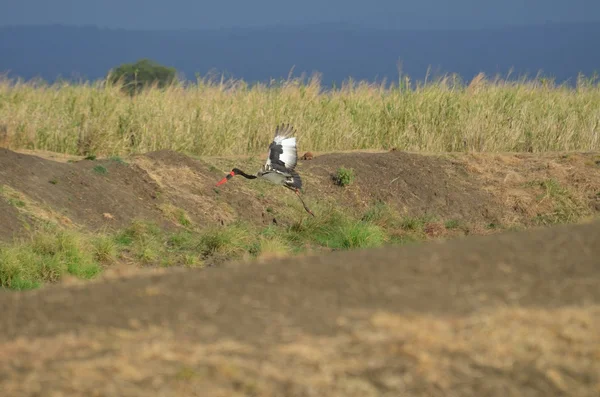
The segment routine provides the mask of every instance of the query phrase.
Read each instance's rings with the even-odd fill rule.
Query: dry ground
[[[121,279],[79,286],[54,286],[27,293],[0,292],[0,388],[9,396],[121,396],[426,396],[597,396],[600,391],[600,316],[600,222],[507,233],[405,247],[350,252],[275,261],[260,265],[233,265],[203,270],[174,271],[159,275]]]
[[[600,157],[597,153],[533,154],[468,154],[420,155],[396,151],[381,153],[318,154],[297,166],[305,181],[307,203],[321,209],[329,201],[357,214],[382,200],[406,216],[433,215],[432,225],[453,219],[469,225],[467,234],[494,234],[409,246],[289,258],[259,263],[236,262],[204,270],[172,270],[82,284],[48,286],[33,292],[0,292],[0,389],[9,396],[122,396],[518,396],[596,396],[600,394],[600,223],[587,221],[600,213]],[[236,178],[217,190],[213,184],[235,165],[252,172],[263,158],[193,158],[167,150],[123,159],[86,160],[0,150],[0,239],[7,241],[48,219],[67,227],[95,231],[121,228],[137,218],[150,219],[168,228],[181,228],[172,215],[181,208],[196,227],[224,225],[241,218],[256,225],[270,225],[275,217],[282,227],[305,215],[299,202],[282,188]],[[344,188],[335,185],[330,177],[341,166],[355,169],[355,183]],[[583,224],[501,233],[497,230],[574,222]]]

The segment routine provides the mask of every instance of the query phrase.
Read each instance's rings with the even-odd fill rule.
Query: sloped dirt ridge
[[[557,223],[575,221],[582,216],[593,216],[600,211],[600,155],[592,153],[533,155],[509,154],[457,154],[436,156],[396,152],[383,153],[340,153],[316,155],[313,160],[299,162],[298,169],[304,178],[306,199],[310,203],[332,201],[352,211],[363,211],[377,201],[387,202],[406,216],[432,215],[445,219],[458,219],[475,224],[531,225],[536,223]],[[192,158],[173,151],[159,151],[121,160],[84,160],[68,163],[0,149],[0,225],[0,239],[9,240],[35,218],[49,219],[69,227],[80,227],[91,230],[123,227],[137,218],[155,221],[168,227],[175,227],[165,214],[164,206],[169,204],[185,211],[199,227],[224,224],[241,219],[257,224],[270,224],[272,219],[266,208],[280,209],[292,205],[298,205],[298,217],[302,216],[301,207],[287,196],[288,192],[264,182],[236,180],[216,190],[213,184],[234,166],[242,166],[250,172],[259,167],[263,159]],[[343,188],[335,185],[330,177],[342,166],[353,169],[356,176],[354,184]]]
[[[160,212],[157,208],[159,189],[155,182],[142,170],[134,164],[125,164],[112,160],[92,161],[83,160],[73,163],[65,163],[44,159],[36,156],[17,153],[4,149],[0,149],[0,184],[3,188],[3,197],[10,202],[23,204],[16,206],[28,215],[44,214],[40,218],[49,218],[66,225],[94,230],[98,230],[104,226],[122,227],[136,217],[152,219],[160,219]],[[1,224],[14,224],[15,211],[0,219]],[[6,238],[11,236],[3,230],[0,235]],[[110,214],[112,218],[107,218],[103,214]]]

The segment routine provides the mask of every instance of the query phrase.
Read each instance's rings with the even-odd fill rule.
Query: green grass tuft
[[[460,221],[453,219],[449,220],[447,220],[444,224],[445,228],[451,230],[460,228],[461,224]]]
[[[319,208],[319,213],[324,214],[316,218],[307,218],[303,221],[292,224],[288,229],[285,237],[292,245],[301,246],[307,244],[326,247],[333,249],[350,249],[376,247],[383,245],[387,240],[387,236],[382,228],[368,220],[358,220],[352,216],[339,210],[332,206]]]
[[[12,289],[24,289],[37,287],[46,282],[52,282],[59,281],[64,275],[68,274],[85,279],[92,278],[101,271],[101,267],[94,259],[89,241],[82,235],[75,232],[60,230],[43,230],[33,235],[30,241],[26,241],[10,246],[0,247],[0,286]]]
[[[360,222],[349,222],[332,229],[331,233],[329,233],[328,238],[325,242],[327,247],[338,249],[354,249],[380,247],[386,242],[386,236],[382,229],[379,226],[359,221]]]
[[[108,171],[105,166],[100,165],[96,165],[93,169],[94,172],[101,175],[104,175],[108,173]]]
[[[8,200],[9,204],[19,208],[22,208],[26,206],[25,202],[22,200],[13,198],[9,198]]]
[[[106,236],[99,236],[92,240],[93,251],[92,252],[95,260],[101,263],[110,264],[114,263],[116,261],[117,253],[117,246],[118,242],[117,239]]]
[[[571,223],[578,221],[581,217],[586,216],[590,212],[586,205],[568,189],[560,185],[560,183],[554,179],[545,179],[547,180],[536,181],[529,184],[540,186],[543,192],[538,198],[538,203],[547,200],[551,200],[553,207],[552,211],[548,213],[539,214],[535,217],[534,222],[539,225],[549,225]]]
[[[344,187],[348,186],[352,184],[355,178],[354,171],[352,168],[348,169],[343,167],[339,167],[341,168],[338,168],[337,172],[334,178],[335,183],[340,186]]]
[[[407,231],[421,232],[427,223],[434,220],[434,218],[429,216],[411,217],[402,217],[400,224],[401,228]]]
[[[120,156],[111,156],[110,158],[109,156],[109,161],[110,161],[123,165],[127,165],[128,163],[123,160]]]
[[[388,204],[381,202],[377,202],[366,210],[361,218],[362,221],[369,222],[380,226],[384,228],[394,228],[398,227],[400,217],[395,210],[391,208]]]
[[[160,208],[164,215],[168,218],[182,226],[187,227],[192,227],[192,222],[185,210],[182,209],[171,204],[164,204],[160,206]]]
[[[213,255],[228,256],[234,256],[239,254],[252,245],[252,233],[248,226],[242,223],[235,223],[225,227],[213,227],[205,231],[203,231],[199,239],[199,247],[202,254],[205,257]]]

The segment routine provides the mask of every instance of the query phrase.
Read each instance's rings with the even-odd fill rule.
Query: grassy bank
[[[119,88],[100,83],[76,85],[62,84],[46,85],[0,81],[0,146],[45,150],[73,154],[119,155],[152,151],[166,148],[198,155],[235,155],[264,152],[271,138],[274,126],[282,121],[292,123],[299,130],[300,150],[329,151],[360,149],[388,149],[395,147],[401,150],[436,152],[451,151],[539,151],[600,150],[600,85],[582,79],[576,88],[554,85],[546,81],[524,81],[520,82],[490,81],[480,76],[466,85],[448,77],[411,90],[378,86],[360,83],[325,92],[317,80],[305,84],[295,81],[274,85],[249,86],[241,81],[218,83],[203,81],[188,87],[172,87],[165,90],[151,89],[132,99],[120,92]]]
[[[265,260],[275,257],[315,253],[326,251],[377,247],[387,244],[397,245],[421,240],[431,237],[462,235],[469,232],[469,227],[454,220],[400,217],[386,205],[376,204],[359,216],[352,216],[334,209],[329,209],[326,216],[308,219],[286,226],[259,227],[240,222],[225,227],[215,226],[203,229],[182,226],[178,232],[166,231],[151,223],[136,220],[128,228],[108,234],[93,234],[58,228],[50,224],[32,233],[29,238],[0,246],[0,287],[17,290],[36,288],[48,283],[59,281],[67,274],[82,279],[94,278],[106,268],[118,263],[125,263],[133,265],[169,267],[173,266],[202,267],[220,264],[230,260]]]

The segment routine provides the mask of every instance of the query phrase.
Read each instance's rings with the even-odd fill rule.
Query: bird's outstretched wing
[[[296,131],[289,124],[285,125],[282,124],[276,128],[274,139],[270,145],[269,148],[268,158],[266,162],[266,168],[272,168],[278,171],[285,172],[293,171],[297,163],[297,158],[296,137],[294,135]]]

